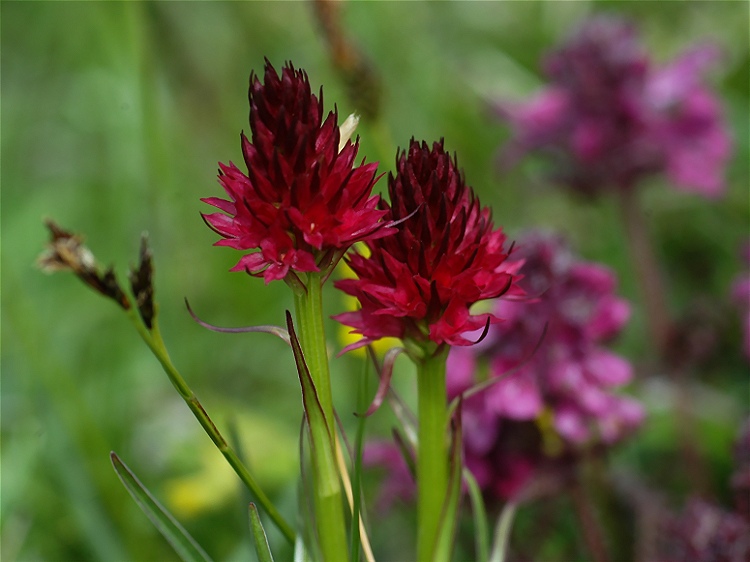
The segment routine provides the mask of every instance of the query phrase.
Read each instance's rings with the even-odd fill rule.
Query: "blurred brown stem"
[[[599,521],[595,513],[594,507],[588,494],[579,481],[573,483],[571,490],[571,497],[573,501],[575,511],[579,521],[584,541],[592,557],[595,562],[609,562],[610,559],[607,551],[604,533]]]
[[[679,444],[679,454],[682,460],[691,492],[702,497],[708,497],[711,493],[707,466],[700,449],[700,442],[696,437],[698,430],[695,415],[695,401],[693,397],[690,382],[689,372],[673,366],[668,373],[674,384],[675,399],[674,403],[677,432],[677,440]]]
[[[647,325],[653,342],[660,368],[665,369],[675,385],[676,394],[675,407],[678,429],[677,428],[680,452],[688,479],[694,491],[703,494],[708,490],[704,464],[694,442],[694,401],[689,388],[689,364],[677,346],[679,333],[671,319],[668,308],[668,295],[657,258],[653,250],[644,214],[639,203],[639,192],[634,186],[620,190],[620,203],[631,259],[639,281],[644,301]]]
[[[646,222],[638,201],[639,191],[633,186],[620,191],[620,204],[630,256],[637,275],[645,307],[647,325],[658,358],[661,362],[666,354],[671,323],[667,305],[667,295],[658,261],[653,251]]]
[[[380,105],[381,89],[380,78],[374,66],[350,36],[347,29],[342,20],[342,3],[338,0],[314,0],[312,4],[313,12],[319,24],[322,35],[328,47],[332,65],[337,71],[345,84],[349,101],[353,104],[355,111],[363,116],[369,122],[377,121],[380,114]]]

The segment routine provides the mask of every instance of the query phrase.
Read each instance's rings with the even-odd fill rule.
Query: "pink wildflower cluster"
[[[525,103],[498,103],[497,113],[512,125],[516,134],[503,153],[507,162],[513,162],[526,153],[533,151],[544,153],[552,160],[555,180],[580,192],[593,194],[610,187],[621,189],[631,188],[647,175],[664,172],[675,186],[710,197],[720,196],[723,191],[723,172],[731,151],[731,140],[722,119],[719,100],[703,83],[703,75],[719,58],[718,50],[711,45],[693,48],[666,66],[654,67],[632,24],[610,17],[599,17],[586,22],[566,43],[549,55],[543,69],[550,83]]]
[[[695,560],[710,562],[744,562],[750,559],[750,418],[745,418],[734,446],[734,462],[735,468],[730,484],[734,497],[734,509],[730,511],[714,503],[694,497],[687,503],[680,515],[668,515],[660,524],[658,550],[659,559],[668,562]]]
[[[750,559],[750,523],[738,514],[726,511],[718,506],[701,499],[692,499],[679,516],[671,518],[663,524],[664,528],[660,534],[659,559],[665,562],[682,562],[688,560],[712,562],[743,562]]]
[[[466,463],[483,487],[493,489],[498,495],[506,497],[517,491],[528,478],[542,455],[540,450],[552,432],[559,444],[557,453],[572,451],[585,444],[612,444],[639,425],[645,413],[638,401],[612,392],[632,379],[632,368],[625,359],[607,350],[603,344],[618,334],[629,317],[629,305],[614,294],[616,281],[611,271],[597,264],[577,260],[558,238],[549,235],[533,234],[520,241],[514,259],[521,261],[521,287],[534,299],[526,301],[497,301],[494,312],[506,320],[492,328],[484,341],[473,349],[454,348],[448,360],[448,393],[454,397],[472,387],[480,378],[497,377],[501,379],[486,390],[469,398],[463,407]]]
[[[531,298],[524,300],[501,299],[495,302],[494,313],[505,320],[491,328],[485,340],[472,347],[453,347],[449,355],[447,370],[448,395],[451,399],[470,389],[481,380],[504,377],[489,388],[467,398],[463,404],[463,429],[465,464],[488,495],[506,499],[521,493],[541,470],[550,469],[559,476],[584,445],[607,446],[619,441],[642,422],[645,412],[638,401],[613,392],[632,379],[632,368],[625,359],[607,350],[603,345],[619,333],[629,316],[629,305],[614,294],[615,278],[611,271],[597,264],[578,260],[557,236],[531,233],[519,242],[507,267],[519,266],[520,286]],[[387,507],[396,500],[409,501],[413,494],[413,482],[396,446],[378,442],[368,445],[365,452],[366,464],[384,466],[388,473],[380,499],[381,507]]]

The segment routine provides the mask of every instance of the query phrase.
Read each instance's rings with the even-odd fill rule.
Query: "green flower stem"
[[[295,293],[295,309],[297,324],[296,329],[299,333],[300,340],[306,363],[313,379],[321,406],[326,419],[329,433],[335,436],[335,422],[334,418],[328,359],[323,321],[322,300],[322,278],[316,274],[310,274],[306,284],[307,290],[306,294]]]
[[[437,538],[448,485],[448,455],[446,439],[447,421],[446,363],[448,348],[417,363],[418,401],[417,505],[418,528],[417,535],[417,558],[419,562],[435,562],[432,557]]]
[[[159,361],[170,380],[203,428],[238,476],[251,492],[290,544],[295,544],[295,533],[291,527],[284,519],[254,479],[233,448],[229,445],[211,419],[190,387],[172,363],[160,334],[156,321],[152,330],[148,330],[141,320],[136,309],[132,306],[127,312],[129,317],[139,334]]]
[[[328,359],[323,321],[322,298],[322,288],[323,280],[320,274],[310,273],[306,283],[307,293],[295,293],[295,309],[300,341],[305,361],[310,372],[325,419],[327,437],[323,444],[331,449],[312,448],[314,483],[314,500],[317,532],[323,560],[328,561],[342,561],[349,560],[340,476],[336,467],[330,460],[335,459],[337,434],[335,425]],[[320,436],[322,428],[311,427],[311,434]]]

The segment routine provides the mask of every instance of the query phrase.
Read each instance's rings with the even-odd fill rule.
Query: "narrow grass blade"
[[[454,545],[456,529],[458,507],[461,495],[462,453],[462,401],[459,400],[452,422],[453,429],[450,450],[450,460],[448,490],[441,517],[440,528],[432,559],[437,562],[450,560]]]
[[[306,441],[310,441],[310,433],[307,419],[303,412],[300,428],[299,446],[300,478],[298,485],[297,501],[298,505],[298,520],[301,531],[297,536],[294,546],[294,562],[308,562],[322,559],[315,534],[317,523],[313,502],[313,483],[312,468],[310,464],[310,456],[306,450]]]
[[[148,330],[132,308],[127,313],[134,327],[162,366],[169,379],[204,430],[241,480],[252,493],[255,499],[268,514],[290,544],[294,544],[295,538],[295,532],[282,516],[255,480],[247,468],[240,460],[236,453],[223,436],[195,394],[172,362],[160,333],[158,322],[154,321],[152,329]]]
[[[297,336],[294,328],[291,313],[286,311],[288,330],[292,347],[303,396],[303,404],[312,440],[311,446],[315,448],[322,445],[326,446],[330,451],[333,437],[328,431],[329,425],[321,405],[315,385],[307,365]],[[323,437],[323,443],[318,443],[319,437]],[[320,431],[319,428],[325,428],[325,431]]]
[[[257,508],[254,503],[249,503],[250,524],[252,533],[254,538],[255,548],[259,562],[274,562],[274,560],[268,543],[266,534],[261,522]]]
[[[296,562],[312,562],[312,560],[308,554],[305,545],[304,541],[301,534],[297,534],[295,542],[294,556],[293,561]]]
[[[348,545],[346,539],[346,532],[341,501],[341,479],[335,456],[336,435],[330,431],[328,427],[336,427],[330,425],[322,406],[316,386],[308,366],[293,324],[291,313],[286,311],[287,326],[301,388],[306,424],[309,436],[315,483],[310,496],[315,498],[316,527],[319,547],[323,552],[323,559],[330,560],[347,558]]]
[[[413,447],[407,442],[403,434],[399,429],[394,427],[392,430],[392,436],[405,462],[413,480],[416,482],[416,454]]]
[[[367,562],[374,562],[374,557],[366,530],[366,526],[362,514],[365,509],[361,507],[362,501],[361,493],[359,498],[360,506],[357,510],[359,517],[355,517],[354,498],[352,486],[352,479],[349,475],[347,465],[347,460],[344,456],[343,451],[346,450],[348,454],[349,465],[355,467],[355,452],[350,446],[347,440],[343,424],[340,418],[334,409],[334,414],[338,430],[339,438],[336,443],[335,456],[342,484],[350,512],[352,512],[350,546],[354,543],[354,537],[355,533],[354,528],[355,521],[358,521],[356,534]],[[359,420],[361,424],[365,418],[360,416]],[[355,555],[355,562],[360,559]],[[366,406],[366,395],[363,402]],[[341,447],[343,442],[346,447]]]
[[[477,562],[488,562],[489,558],[489,548],[490,544],[489,527],[482,493],[476,480],[469,470],[464,467],[463,474],[463,478],[466,483],[472,507],[474,521]]]
[[[505,562],[507,555],[507,550],[510,536],[510,532],[515,514],[517,506],[514,502],[507,502],[503,508],[499,517],[495,528],[493,548],[490,557],[490,562]]]
[[[366,422],[366,417],[359,417],[355,441],[352,486],[352,521],[350,534],[351,540],[351,546],[350,550],[354,562],[359,562],[360,558],[361,537],[360,532],[361,488],[362,457]],[[364,362],[362,375],[359,380],[358,399],[358,408],[362,408],[367,402],[367,394],[369,374],[369,363],[366,359]]]
[[[167,540],[184,562],[210,561],[209,556],[177,521],[154,497],[143,485],[116,453],[111,452],[110,457],[114,468],[119,478],[134,500],[149,518],[154,525]]]

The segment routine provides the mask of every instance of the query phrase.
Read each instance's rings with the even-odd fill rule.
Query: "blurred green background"
[[[247,125],[247,86],[249,71],[262,69],[264,55],[278,68],[288,59],[308,71],[314,90],[324,84],[327,110],[336,103],[342,116],[355,111],[333,67],[310,3],[300,2],[2,2],[2,476],[0,534],[2,560],[171,560],[176,556],[127,495],[110,467],[108,452],[115,450],[217,560],[253,559],[242,489],[119,310],[67,274],[43,275],[34,262],[48,239],[41,219],[51,216],[66,228],[83,233],[101,264],[115,264],[122,281],[136,259],[140,233],[148,231],[154,251],[162,330],[174,360],[221,428],[234,423],[252,468],[291,521],[296,517],[296,460],[301,405],[292,360],[284,344],[266,335],[222,335],[203,330],[189,318],[182,300],[187,297],[200,317],[220,325],[279,324],[292,302],[287,287],[227,271],[240,256],[232,250],[211,247],[217,236],[202,224],[200,197],[221,194],[215,178],[218,161],[241,161],[239,134]],[[738,248],[749,236],[748,169],[748,3],[738,2],[577,2],[344,3],[346,30],[373,63],[382,81],[382,118],[395,144],[388,150],[361,123],[361,154],[391,170],[396,148],[413,136],[431,141],[445,136],[447,148],[456,151],[469,181],[511,236],[533,225],[563,230],[585,258],[607,262],[621,277],[621,293],[635,302],[634,315],[618,347],[636,361],[646,355],[643,314],[614,204],[577,202],[541,183],[532,163],[500,177],[494,159],[508,129],[489,118],[487,103],[496,97],[521,98],[540,86],[539,58],[586,16],[601,10],[633,17],[656,60],[665,62],[698,40],[721,44],[726,58],[710,77],[723,100],[736,145],[725,198],[715,203],[673,191],[658,181],[643,194],[656,244],[673,287],[671,307],[677,312],[707,302],[722,343],[696,382],[702,394],[695,416],[704,421],[698,441],[710,461],[718,495],[731,468],[728,448],[748,404],[747,365],[741,357],[739,320],[727,297],[732,279],[743,270]],[[640,384],[633,390],[647,402],[653,417],[639,439],[622,453],[622,462],[670,480],[662,454],[675,448],[668,385]],[[408,514],[397,513],[373,531],[383,559],[398,559],[403,545],[411,545]],[[346,425],[351,426],[358,358],[334,360],[335,399]],[[576,539],[562,539],[545,556],[561,560],[575,551]],[[372,419],[371,432],[387,436],[391,420],[385,412]],[[331,291],[327,305],[331,314],[341,310],[342,301]],[[406,373],[397,383],[408,397],[411,378]],[[287,557],[277,534],[269,528],[272,543]],[[575,532],[561,523],[562,534]]]

